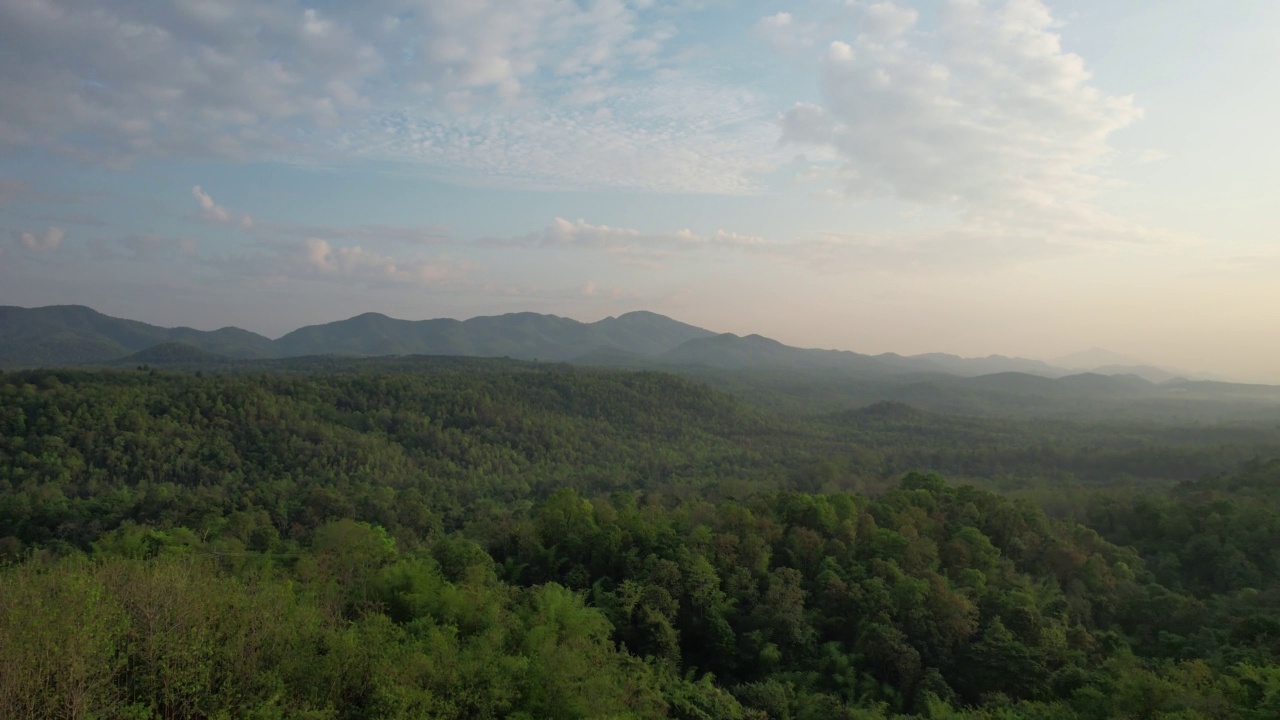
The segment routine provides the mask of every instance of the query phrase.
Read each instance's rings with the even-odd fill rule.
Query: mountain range
[[[1107,375],[1134,375],[1156,383],[1174,379],[1172,372],[1098,350],[1067,357],[1063,366],[1034,360],[993,355],[981,359],[937,353],[909,356],[893,354],[868,355],[847,351],[797,348],[762,336],[717,333],[650,312],[639,311],[588,323],[562,317],[525,312],[468,319],[401,320],[370,312],[344,320],[301,328],[274,340],[233,326],[206,332],[185,327],[166,328],[108,316],[84,306],[53,306],[30,308],[0,305],[0,367],[18,367],[120,363],[190,364],[327,355],[362,357],[401,355],[447,355],[555,361],[622,366],[691,366],[728,370],[788,369],[831,373],[851,377],[879,377],[907,374],[937,374],[968,377],[1014,372],[1054,379],[1089,370]],[[1104,363],[1102,368],[1087,366],[1091,355]]]

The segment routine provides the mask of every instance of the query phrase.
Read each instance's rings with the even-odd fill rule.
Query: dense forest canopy
[[[1280,463],[1280,428],[1271,421],[1192,424],[954,416],[895,402],[799,414],[768,398],[752,405],[700,382],[666,374],[491,360],[415,358],[390,361],[318,360],[232,371],[36,370],[0,373],[0,690],[0,718],[534,718],[551,717],[806,718],[1272,718],[1280,716]]]

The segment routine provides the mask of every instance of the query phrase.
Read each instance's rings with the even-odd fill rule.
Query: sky
[[[234,325],[276,337],[294,328],[374,311],[409,320],[535,310],[590,321],[643,308],[721,332],[759,333],[794,345],[880,352],[1053,357],[1093,347],[1242,380],[1280,382],[1280,4],[1270,0],[812,0],[368,0],[359,3],[285,0],[0,0],[0,305],[84,304],[114,316],[205,329]]]

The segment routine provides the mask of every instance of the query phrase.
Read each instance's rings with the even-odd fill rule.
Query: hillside
[[[0,717],[85,717],[66,708],[92,708],[99,717],[629,718],[935,720],[1274,717],[1280,668],[1278,464],[1246,461],[1280,452],[1277,428],[1165,429],[953,417],[888,402],[805,421],[770,415],[696,382],[667,374],[464,357],[353,359],[328,356],[262,363],[238,372],[195,373],[139,369],[18,371],[0,377],[0,497],[0,655],[23,672],[0,672]],[[1113,391],[1112,379],[1081,375],[1068,381],[997,376],[957,381],[1044,393]],[[957,481],[907,470],[948,468]],[[163,351],[189,357],[192,347],[171,343]]]
[[[690,339],[707,336],[710,332],[651,313],[635,312],[589,324],[548,314],[520,313],[474,318],[463,321],[444,319],[413,321],[393,319],[373,312],[338,322],[301,328],[282,337],[275,344],[277,354],[285,357],[324,354],[367,356],[422,354],[427,355],[460,355],[480,357],[508,357],[521,359],[566,360],[604,349],[650,356],[664,353]]]
[[[54,306],[35,308],[0,306],[0,367],[9,367],[86,364],[116,360],[160,344],[182,342],[201,350],[234,358],[261,358],[273,356],[272,343],[268,338],[237,328],[229,328],[208,332],[185,328],[163,328],[136,321],[114,318],[82,306]]]
[[[317,356],[379,357],[416,355],[508,358],[618,367],[662,369],[696,377],[720,374],[712,383],[749,386],[749,392],[767,401],[771,396],[796,406],[812,402],[819,413],[884,400],[899,400],[943,412],[966,414],[1016,413],[1031,414],[1082,413],[1097,402],[1115,404],[1122,399],[1143,401],[1124,410],[1146,413],[1172,407],[1185,420],[1208,403],[1216,408],[1204,418],[1240,416],[1232,407],[1247,406],[1250,417],[1258,417],[1258,404],[1270,402],[1270,394],[1223,382],[1182,387],[1170,373],[1146,365],[1111,365],[1098,369],[1092,381],[1067,379],[1081,373],[1033,360],[995,355],[974,359],[939,353],[908,356],[794,347],[760,335],[720,334],[650,312],[637,311],[588,323],[558,316],[524,312],[467,319],[402,320],[370,312],[339,321],[300,328],[274,340],[232,326],[213,331],[161,327],[110,317],[83,306],[54,306],[42,308],[0,307],[0,368],[63,366],[140,361],[134,354],[158,348],[140,359],[151,364],[189,367],[204,361],[220,367],[240,361]],[[1132,360],[1099,350],[1065,358],[1074,365],[1091,361]],[[168,347],[176,342],[210,356]],[[1104,378],[1130,378],[1111,383]]]

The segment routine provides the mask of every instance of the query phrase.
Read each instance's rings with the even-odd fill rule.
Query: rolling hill
[[[902,402],[939,412],[966,414],[1058,414],[1108,406],[1119,412],[1198,412],[1208,404],[1270,404],[1270,393],[1228,384],[1181,384],[1169,373],[1144,365],[1112,365],[1090,374],[1034,360],[996,355],[974,359],[939,353],[908,356],[793,347],[760,335],[720,334],[650,312],[637,311],[588,323],[553,315],[524,312],[467,319],[400,320],[376,313],[300,328],[275,340],[232,326],[213,331],[161,327],[109,316],[82,306],[0,307],[0,367],[103,364],[146,364],[179,367],[201,365],[228,367],[238,362],[318,356],[361,357],[428,355],[437,356],[492,357],[664,370],[700,378],[743,395],[794,407],[840,409],[883,401]],[[1063,358],[1070,364],[1137,360],[1098,350]]]
[[[201,331],[189,328],[163,328],[136,321],[114,318],[82,306],[53,306],[34,308],[0,306],[0,366],[10,367],[89,364],[117,360],[158,345],[181,342],[199,350],[240,359],[273,357],[273,345],[271,339],[237,328],[225,328],[213,331]]]
[[[332,323],[305,327],[290,333],[276,341],[275,348],[280,357],[328,354],[363,356],[403,355],[456,355],[566,361],[600,351],[611,351],[643,357],[652,357],[670,351],[688,341],[714,335],[708,331],[649,312],[633,312],[592,323],[585,323],[559,316],[523,313],[478,317],[463,321],[444,319],[413,321],[394,319],[374,312]]]

